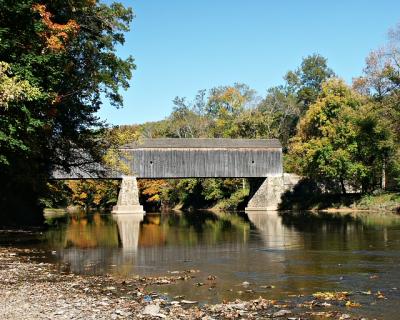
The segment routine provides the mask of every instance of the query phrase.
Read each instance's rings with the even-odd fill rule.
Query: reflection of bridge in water
[[[132,215],[128,214],[113,214],[113,219],[117,222],[118,228],[119,239],[123,250],[136,251],[138,247],[140,232],[140,224],[143,220],[144,214],[136,214]]]
[[[272,250],[269,254],[270,259],[263,261],[263,268],[270,264],[272,268],[282,268],[277,255],[271,252],[275,250],[281,251],[301,246],[302,242],[301,236],[291,227],[287,227],[282,224],[281,217],[272,212],[247,214],[250,225],[245,216],[227,214],[217,215],[209,213],[198,212],[198,213],[176,215],[178,214],[114,215],[108,226],[108,231],[98,231],[92,226],[85,224],[89,233],[85,237],[93,239],[99,238],[99,234],[109,234],[110,241],[103,240],[97,246],[94,242],[89,248],[81,243],[72,239],[67,240],[68,247],[61,251],[63,261],[69,264],[72,271],[77,272],[101,272],[117,270],[130,274],[148,272],[154,269],[173,268],[181,269],[194,262],[201,263],[201,259],[212,259],[216,265],[223,265],[225,261],[234,257],[239,265],[245,265],[252,261],[253,249]],[[86,234],[82,228],[79,232],[80,239]],[[99,228],[107,227],[99,224]],[[67,230],[68,235],[74,234]]]
[[[261,212],[248,212],[247,215],[249,220],[257,229],[258,233],[261,237],[267,248],[274,249],[287,249],[299,247],[303,244],[302,238],[299,232],[294,229],[294,227],[288,227],[282,223],[282,217],[275,211],[271,211],[267,213]]]
[[[285,299],[289,293],[304,294],[328,290],[352,291],[360,288],[359,284],[365,282],[365,275],[372,273],[391,274],[387,287],[400,279],[396,268],[400,258],[398,254],[400,249],[399,234],[400,218],[396,217],[382,225],[374,221],[346,216],[303,213],[280,216],[275,213],[241,215],[199,212],[180,214],[147,214],[141,219],[112,218],[105,216],[76,220],[67,227],[63,234],[55,233],[52,239],[51,250],[56,249],[58,261],[69,265],[70,270],[78,273],[131,275],[162,275],[175,270],[200,270],[195,279],[179,282],[173,286],[163,287],[170,296],[184,295],[190,300],[202,301],[216,299],[236,299],[238,290],[245,291],[240,284],[245,280],[251,283],[249,288],[255,291],[253,297],[243,291],[243,297],[249,298],[280,296]],[[217,287],[210,291],[207,279],[209,273],[217,277]],[[60,240],[60,248],[54,248],[54,242]],[[273,289],[261,289],[266,285],[275,285]],[[194,286],[198,282],[205,282],[204,286]],[[346,281],[339,281],[338,272]],[[349,287],[349,278],[355,286]]]

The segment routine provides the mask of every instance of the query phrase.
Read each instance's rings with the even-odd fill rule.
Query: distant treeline
[[[132,136],[150,138],[168,137],[177,138],[221,137],[228,138],[279,138],[283,145],[285,156],[285,171],[299,174],[311,180],[321,192],[333,194],[360,193],[369,193],[382,189],[398,189],[400,185],[400,68],[397,63],[400,59],[400,28],[390,32],[390,45],[371,53],[367,59],[363,75],[354,79],[352,85],[347,84],[327,65],[327,59],[317,54],[305,57],[297,69],[284,75],[284,85],[268,89],[265,96],[261,97],[245,84],[237,83],[233,85],[217,87],[207,90],[200,90],[194,98],[176,97],[173,101],[173,110],[170,116],[160,121],[116,128],[113,133],[122,143]],[[209,207],[216,206],[222,209],[235,209],[243,207],[249,193],[249,182],[242,179],[163,179],[139,181],[142,199],[149,207],[155,209],[176,207]]]

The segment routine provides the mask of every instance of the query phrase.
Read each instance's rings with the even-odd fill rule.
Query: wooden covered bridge
[[[282,148],[280,142],[275,139],[224,139],[220,138],[200,139],[191,138],[187,139],[162,138],[160,139],[145,139],[122,147],[124,159],[132,174],[128,176],[112,170],[99,170],[107,173],[100,178],[121,179],[122,181],[117,205],[112,212],[119,213],[128,213],[143,212],[142,205],[140,207],[136,178],[245,178],[265,178],[265,180],[249,202],[247,210],[272,210],[276,209],[282,193],[297,181],[283,173]],[[68,173],[56,170],[53,174],[54,179],[68,179],[99,178],[100,176],[87,175],[87,170],[80,168]]]

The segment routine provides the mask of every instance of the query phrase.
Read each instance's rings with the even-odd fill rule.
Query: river
[[[96,213],[81,217],[52,219],[48,221],[50,227],[45,231],[0,232],[0,246],[11,246],[20,248],[41,249],[35,254],[29,253],[33,260],[51,262],[59,266],[60,270],[81,274],[155,275],[172,274],[184,270],[192,270],[195,278],[162,288],[168,296],[182,295],[186,298],[204,303],[215,303],[236,298],[247,299],[260,297],[279,299],[310,294],[321,291],[352,291],[355,300],[361,303],[360,314],[387,319],[398,319],[400,310],[400,255],[400,216],[382,213],[277,213],[273,212],[227,214],[199,211],[182,213],[150,214],[143,216],[114,216]],[[380,300],[374,293],[381,292]]]

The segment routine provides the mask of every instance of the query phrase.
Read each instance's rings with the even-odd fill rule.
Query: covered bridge
[[[253,139],[182,139],[164,138],[162,139],[145,139],[139,142],[127,145],[122,148],[128,155],[130,168],[134,175],[140,178],[167,178],[210,177],[264,177],[282,175],[282,148],[279,140]]]
[[[86,174],[83,167],[68,173],[56,170],[53,174],[54,179],[105,178],[122,179],[122,183],[117,206],[113,210],[117,212],[142,211],[138,201],[138,195],[136,178],[267,178],[269,185],[273,181],[277,181],[284,186],[282,158],[282,148],[280,142],[275,139],[255,139],[193,138],[186,139],[167,138],[145,139],[130,144],[124,145],[121,149],[123,157],[131,172],[131,176],[127,176],[115,171],[102,168],[97,164],[99,171],[103,170],[107,174],[96,177]],[[260,207],[259,201],[253,201],[256,205]],[[264,209],[268,206],[262,205]],[[278,187],[278,191],[283,188]]]

